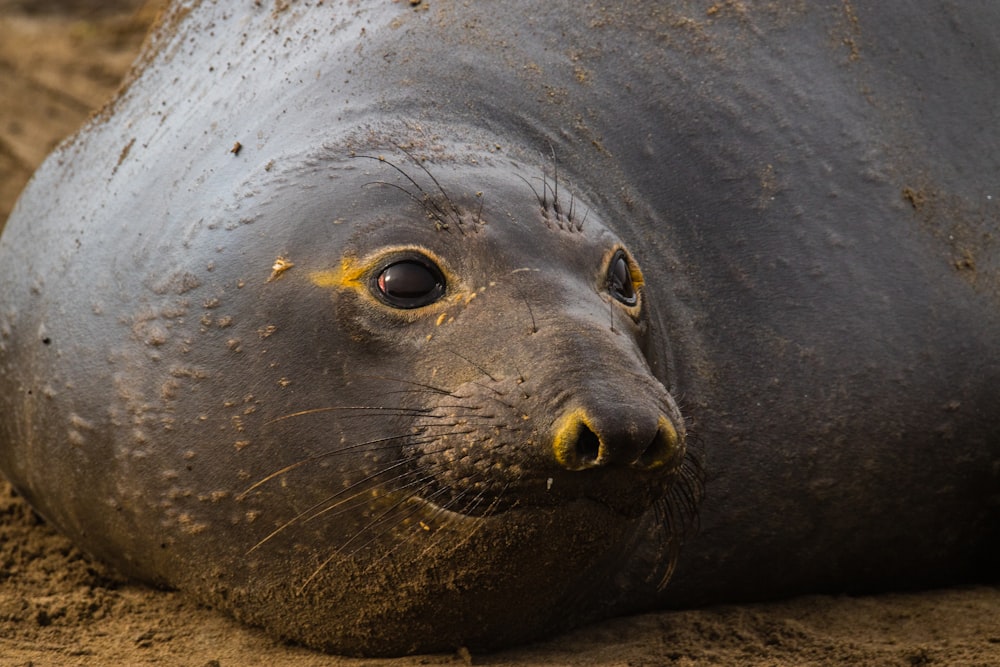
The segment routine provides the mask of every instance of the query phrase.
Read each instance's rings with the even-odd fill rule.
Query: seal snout
[[[684,451],[683,441],[671,421],[663,414],[651,415],[644,418],[633,415],[599,415],[584,409],[576,409],[567,414],[556,426],[553,448],[556,461],[564,468],[573,471],[615,465],[644,470],[656,470],[681,461]]]

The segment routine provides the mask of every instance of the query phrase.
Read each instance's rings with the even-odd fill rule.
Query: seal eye
[[[628,261],[623,250],[618,250],[613,257],[609,265],[607,280],[608,290],[615,299],[627,306],[635,306],[638,300],[637,294]]]
[[[445,292],[445,280],[440,270],[430,262],[420,259],[404,259],[388,265],[379,272],[375,281],[377,296],[388,305],[402,309],[420,308],[435,303]]]

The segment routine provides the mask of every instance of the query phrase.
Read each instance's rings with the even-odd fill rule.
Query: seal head
[[[461,643],[485,648],[531,637],[538,628],[576,623],[573,600],[612,595],[616,573],[645,532],[671,514],[680,527],[692,508],[696,477],[685,471],[685,424],[669,391],[652,375],[647,357],[649,326],[641,269],[628,248],[579,200],[570,206],[554,200],[554,185],[518,165],[478,168],[366,161],[360,156],[346,165],[339,190],[364,192],[355,211],[337,213],[352,231],[335,252],[315,241],[292,254],[296,267],[267,287],[275,304],[299,299],[298,311],[323,324],[322,357],[330,388],[271,415],[261,426],[272,442],[297,441],[299,456],[266,471],[237,498],[268,526],[251,548],[250,557],[273,563],[283,552],[311,552],[289,582],[315,606],[308,609],[295,600],[265,612],[272,627],[276,616],[289,619],[282,633],[300,639],[303,621],[346,629],[335,641],[310,636],[310,643],[368,653],[376,646],[392,646],[391,652],[447,648]],[[680,533],[660,541],[659,566],[645,574],[656,585],[666,579]],[[254,600],[243,609],[257,609],[275,593],[243,582],[235,588]],[[426,642],[397,645],[398,627],[418,627]],[[527,613],[517,600],[541,590],[544,602]],[[318,442],[303,444],[301,432],[318,432]],[[310,293],[316,305],[302,308],[302,293]],[[679,477],[685,492],[670,494]]]

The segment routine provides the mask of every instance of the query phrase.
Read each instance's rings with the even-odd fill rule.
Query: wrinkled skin
[[[986,1],[910,14],[838,3],[766,9],[692,3],[402,3],[374,1],[266,6],[179,2],[166,16],[125,92],[39,170],[0,239],[0,468],[42,514],[96,556],[139,578],[181,589],[279,635],[327,650],[366,655],[505,645],[634,609],[822,591],[932,585],[994,575],[1000,501],[1000,191],[998,9]],[[386,284],[398,262],[436,280],[441,293],[406,292],[403,308]]]

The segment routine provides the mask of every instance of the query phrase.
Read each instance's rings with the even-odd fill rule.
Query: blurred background
[[[74,131],[113,94],[136,54],[150,25],[164,4],[164,0],[0,0],[0,228],[6,220],[17,196],[38,164],[61,140]]]

